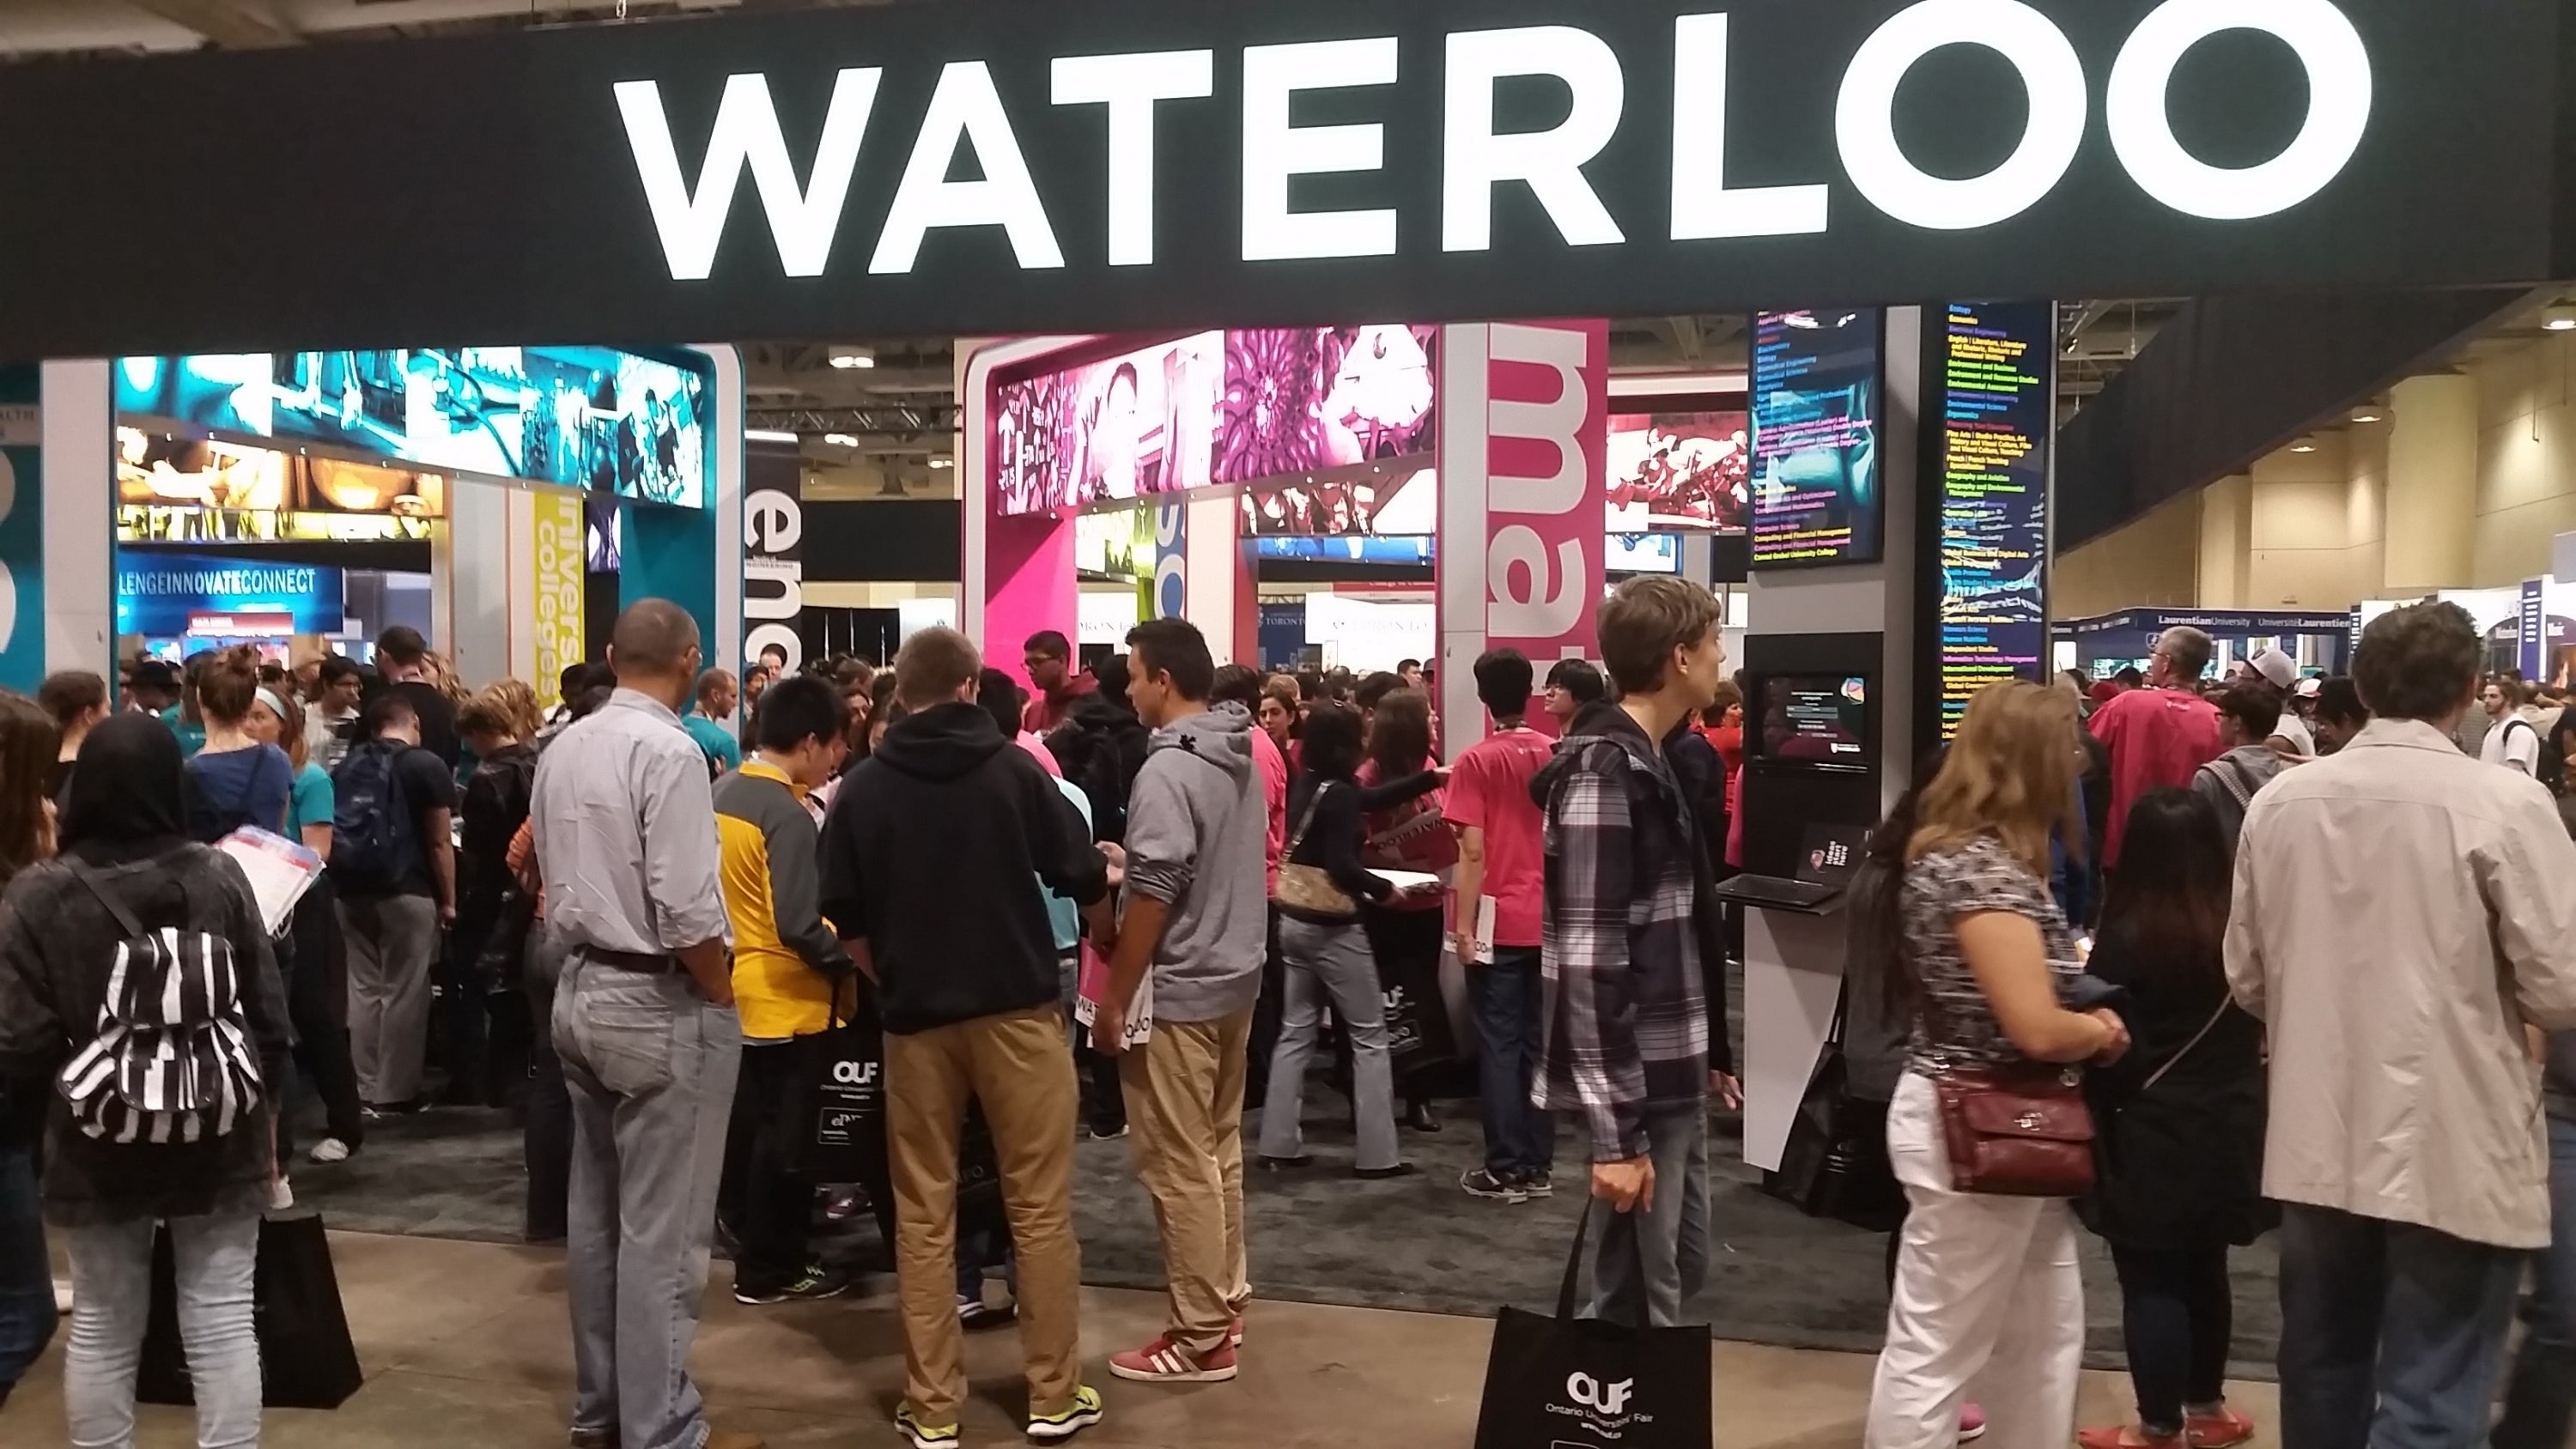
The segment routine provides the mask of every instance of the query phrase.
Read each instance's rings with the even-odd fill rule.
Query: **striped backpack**
[[[166,927],[146,931],[94,873],[76,863],[72,868],[113,916],[121,931],[94,1039],[61,1070],[57,1086],[86,1136],[122,1143],[192,1143],[234,1132],[261,1098],[261,1075],[243,1014],[236,968],[229,942],[211,933]]]

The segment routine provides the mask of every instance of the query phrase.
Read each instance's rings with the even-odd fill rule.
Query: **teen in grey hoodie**
[[[1250,1026],[1266,947],[1266,805],[1252,760],[1249,716],[1236,704],[1208,707],[1215,667],[1203,636],[1186,621],[1166,618],[1130,632],[1130,701],[1154,734],[1128,803],[1125,885],[1109,980],[1092,1032],[1101,1049],[1119,1054],[1138,1175],[1155,1201],[1169,1285],[1168,1327],[1154,1342],[1112,1356],[1111,1372],[1134,1381],[1191,1382],[1233,1379],[1241,1310],[1250,1295],[1243,1231],[1241,1127]],[[1124,1009],[1151,970],[1151,1032],[1146,1042],[1122,1051]]]

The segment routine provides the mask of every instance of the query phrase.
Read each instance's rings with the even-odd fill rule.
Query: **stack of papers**
[[[296,905],[327,863],[319,854],[297,842],[256,827],[242,827],[218,842],[216,847],[234,859],[248,879],[266,929],[273,936],[283,933]]]

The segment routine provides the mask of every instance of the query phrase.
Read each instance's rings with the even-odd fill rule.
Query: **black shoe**
[[[1469,1196],[1517,1204],[1528,1201],[1528,1194],[1519,1189],[1513,1179],[1495,1174],[1484,1167],[1468,1170],[1461,1178],[1460,1186]]]
[[[836,1297],[847,1291],[851,1282],[847,1274],[818,1265],[807,1267],[794,1281],[765,1290],[737,1285],[734,1296],[739,1303],[755,1306],[768,1306],[794,1301],[813,1301]]]
[[[1427,1134],[1439,1134],[1442,1130],[1442,1121],[1435,1107],[1429,1100],[1412,1102],[1402,1120],[1402,1125],[1411,1130]]]
[[[1263,1155],[1258,1158],[1258,1164],[1261,1170],[1272,1172],[1302,1169],[1312,1166],[1313,1160],[1311,1156],[1302,1154],[1291,1157],[1278,1157]]]
[[[1390,1167],[1365,1169],[1355,1168],[1352,1175],[1360,1180],[1384,1180],[1418,1175],[1422,1169],[1410,1162],[1400,1162]]]

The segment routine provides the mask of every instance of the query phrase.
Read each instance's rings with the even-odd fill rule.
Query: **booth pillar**
[[[2197,605],[2204,608],[2239,608],[2248,606],[2251,540],[2253,525],[2253,482],[2247,475],[2233,475],[2214,482],[2203,491],[2201,503]]]
[[[2384,513],[2384,588],[2395,595],[2466,585],[2471,580],[2478,462],[2478,401],[2476,379],[2454,373],[2407,378],[2392,389]]]
[[[1753,673],[1796,671],[1826,657],[1874,663],[1881,730],[1877,775],[1882,813],[1910,784],[1917,687],[1936,687],[1917,678],[1918,439],[1926,386],[1922,373],[1924,313],[1910,306],[1885,312],[1883,410],[1883,551],[1881,563],[1752,573],[1748,585],[1745,659],[1737,662]],[[1765,1170],[1779,1167],[1795,1116],[1829,1034],[1842,987],[1846,923],[1842,917],[1747,905],[1744,968],[1744,1157]],[[1753,777],[1748,773],[1744,809],[1755,809]],[[1748,870],[1765,871],[1764,862],[1747,857]]]
[[[524,488],[482,480],[451,480],[448,488],[446,527],[436,532],[431,564],[432,647],[447,655],[462,682],[476,688],[507,676],[529,680],[542,697],[550,691],[555,676],[533,674],[530,658],[513,650],[513,620],[527,617],[532,604],[527,570],[513,568],[514,519],[523,533],[530,495]]]
[[[46,673],[69,669],[91,670],[115,683],[114,626],[115,455],[109,362],[93,359],[42,363],[40,367],[10,370],[12,391],[0,400],[0,456],[9,464],[0,491],[0,567],[7,596],[0,601],[0,686],[32,695]]]

